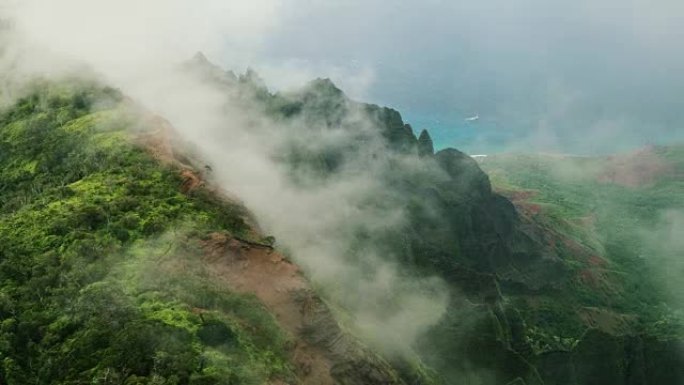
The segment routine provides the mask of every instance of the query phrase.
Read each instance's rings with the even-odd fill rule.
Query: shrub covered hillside
[[[486,158],[481,161],[481,166],[489,172],[498,191],[512,199],[526,217],[540,226],[563,235],[566,249],[582,249],[575,252],[576,260],[571,261],[575,277],[572,283],[575,298],[589,306],[610,307],[621,313],[639,315],[640,326],[657,335],[664,338],[683,334],[684,316],[681,311],[684,298],[682,290],[677,283],[684,267],[681,261],[681,243],[675,235],[684,216],[684,146],[644,148],[633,153],[607,157],[566,157],[535,155],[503,155]]]
[[[274,379],[288,379],[293,375],[284,350],[288,340],[269,313],[252,297],[232,293],[211,278],[198,258],[200,240],[212,231],[224,231],[249,237],[241,207],[219,202],[201,186],[186,194],[181,191],[180,170],[162,165],[134,143],[127,131],[140,125],[138,118],[116,90],[70,80],[63,83],[36,83],[30,93],[0,114],[0,384],[14,385],[47,384],[261,384]]]
[[[367,172],[379,186],[350,207],[382,219],[400,207],[406,218],[393,226],[366,226],[361,217],[334,223],[332,243],[344,250],[327,263],[366,265],[369,253],[401,268],[401,279],[440,277],[450,298],[438,322],[430,324],[401,355],[383,349],[382,342],[405,335],[385,335],[382,341],[360,340],[355,317],[353,288],[328,281],[315,282],[318,293],[290,260],[272,247],[275,239],[258,234],[247,210],[204,185],[203,175],[219,180],[220,168],[198,167],[163,119],[149,114],[115,90],[85,80],[35,81],[18,101],[0,111],[0,385],[49,384],[227,384],[374,385],[427,384],[628,385],[677,384],[684,382],[682,262],[684,153],[681,147],[654,148],[638,154],[601,159],[536,156],[492,156],[479,163],[455,148],[435,152],[426,130],[418,138],[396,110],[352,101],[329,80],[316,79],[298,91],[271,94],[254,73],[239,76],[223,71],[199,55],[185,68],[225,98],[227,119],[238,109],[264,115],[249,124],[250,133],[272,134],[272,125],[287,139],[268,156],[301,193],[349,175]],[[411,317],[423,315],[420,309],[396,300],[380,318],[390,326],[399,306]],[[332,132],[350,134],[345,143],[315,135]],[[332,194],[329,206],[346,204]],[[307,146],[317,138],[323,145]]]
[[[606,157],[583,157],[540,155],[501,155],[484,158],[479,164],[490,174],[495,189],[513,201],[525,220],[558,236],[554,247],[565,250],[570,277],[561,293],[546,292],[536,298],[517,288],[503,288],[532,329],[537,343],[533,346],[542,352],[539,368],[542,374],[565,373],[570,377],[591,379],[597,384],[618,383],[681,384],[684,380],[684,349],[684,293],[681,278],[684,271],[682,233],[684,221],[684,145],[646,147],[630,153]],[[562,349],[563,338],[548,338],[553,336],[572,337],[578,325],[584,334],[580,343]],[[565,359],[573,361],[573,365],[559,364]]]

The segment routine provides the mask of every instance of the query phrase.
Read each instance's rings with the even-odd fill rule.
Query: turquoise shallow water
[[[449,147],[453,147],[470,154],[487,154],[506,151],[520,136],[514,130],[482,117],[478,120],[469,122],[460,117],[451,117],[439,119],[408,114],[404,117],[405,121],[411,124],[417,135],[422,129],[427,128],[433,140],[435,149],[443,149]]]
[[[482,115],[477,121],[469,122],[460,116],[450,116],[438,118],[408,113],[403,116],[405,121],[411,124],[417,135],[425,127],[430,132],[436,150],[453,147],[472,155],[508,152],[545,152],[584,155],[603,155],[627,151],[649,145],[670,145],[684,142],[684,129],[677,127],[656,128],[635,125],[631,126],[615,126],[607,130],[594,129],[587,126],[575,126],[568,124],[562,127],[550,127],[540,131],[532,126],[506,124]]]

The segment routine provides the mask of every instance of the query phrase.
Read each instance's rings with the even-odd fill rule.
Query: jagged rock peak
[[[434,154],[434,147],[433,142],[429,133],[426,129],[423,129],[420,134],[418,140],[418,151],[420,156],[428,156]]]
[[[305,90],[319,93],[327,95],[333,95],[342,96],[344,95],[343,91],[336,86],[331,79],[327,78],[316,78],[308,83],[304,88]]]
[[[250,67],[249,66],[244,74],[239,75],[238,80],[241,85],[247,87],[247,89],[251,89],[257,95],[261,95],[261,97],[267,97],[269,91],[265,81],[261,77],[255,70]]]
[[[233,84],[238,79],[232,71],[226,71],[209,60],[203,52],[198,51],[193,57],[184,64],[184,68],[199,75],[209,81],[215,81],[221,83]]]
[[[203,52],[199,51],[193,56],[192,60],[193,62],[211,65],[213,65],[207,58]]]
[[[446,171],[454,180],[458,180],[462,187],[467,193],[482,196],[487,196],[491,194],[491,185],[488,176],[480,168],[478,164],[473,158],[462,152],[453,148],[446,148],[436,153],[435,158],[445,172]]]

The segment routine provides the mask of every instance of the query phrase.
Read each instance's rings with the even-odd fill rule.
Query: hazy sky
[[[20,25],[55,49],[89,59],[102,67],[120,68],[128,58],[175,59],[203,50],[217,63],[240,70],[248,66],[256,68],[274,88],[290,87],[315,77],[330,77],[354,98],[398,108],[415,129],[430,128],[439,147],[454,146],[475,153],[514,149],[584,153],[617,151],[624,148],[684,139],[684,2],[680,0],[479,0],[452,1],[430,0],[202,0],[117,0],[0,0],[0,4],[21,4]],[[481,120],[467,124],[463,118],[477,114]]]
[[[278,26],[265,42],[259,57],[266,63],[299,62],[298,66],[323,69],[330,67],[343,74],[357,74],[367,87],[361,97],[398,108],[415,127],[431,127],[439,145],[460,146],[474,152],[487,152],[498,148],[503,140],[525,138],[523,146],[578,152],[609,151],[615,148],[684,138],[684,2],[675,0],[638,1],[612,0],[583,0],[561,1],[536,0],[400,1],[291,1],[283,8]],[[463,118],[479,113],[481,120],[473,124],[465,124]]]

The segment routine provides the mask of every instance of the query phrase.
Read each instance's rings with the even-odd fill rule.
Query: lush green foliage
[[[116,90],[71,81],[63,84],[38,83],[34,92],[0,115],[0,322],[0,383],[11,385],[42,384],[260,384],[274,376],[288,378],[290,372],[285,353],[286,340],[273,319],[255,299],[230,293],[203,270],[198,239],[213,231],[228,231],[239,235],[248,231],[241,208],[214,200],[200,189],[189,195],[181,193],[179,172],[158,162],[130,141],[127,129],[139,123]]]
[[[672,213],[681,213],[684,208],[684,180],[681,176],[684,165],[683,146],[654,148],[616,159],[603,158],[508,155],[488,157],[480,164],[491,176],[493,184],[506,195],[515,196],[523,192],[528,198],[521,205],[537,206],[540,210],[530,218],[536,223],[558,233],[572,247],[559,246],[566,263],[576,277],[569,282],[565,292],[554,294],[551,301],[535,300],[535,303],[548,304],[534,309],[518,305],[525,312],[529,323],[552,331],[553,338],[562,338],[563,331],[576,338],[583,329],[569,328],[568,324],[578,324],[578,318],[574,311],[586,307],[597,307],[635,318],[636,329],[665,338],[683,334],[684,317],[680,311],[683,297],[672,289],[681,283],[682,264],[673,249],[671,236],[672,226],[666,219]],[[630,186],[612,182],[608,177],[620,172],[637,181],[644,178],[643,183]],[[638,168],[648,166],[647,162],[659,165],[651,175],[643,175]],[[578,247],[593,255],[589,260],[577,258]],[[566,314],[556,313],[564,308]]]
[[[396,110],[350,101],[330,80],[315,80],[298,92],[272,95],[251,73],[243,77],[225,76],[202,60],[196,69],[237,100],[232,101],[250,110],[255,108],[279,123],[290,121],[311,131],[292,130],[290,140],[275,152],[293,180],[305,189],[344,176],[343,172],[357,166],[382,170],[373,176],[386,188],[364,201],[362,209],[384,219],[387,208],[405,208],[404,225],[382,229],[356,228],[354,221],[338,232],[349,235],[348,262],[362,264],[368,249],[406,269],[406,278],[436,274],[443,277],[455,294],[442,320],[416,343],[416,352],[444,383],[595,384],[680,383],[676,369],[684,359],[676,346],[681,324],[665,300],[667,290],[657,283],[658,274],[639,254],[653,243],[637,233],[656,222],[664,209],[681,200],[681,162],[677,178],[662,179],[645,194],[595,180],[605,160],[534,156],[487,159],[484,165],[498,189],[525,208],[517,212],[509,200],[491,192],[489,179],[471,157],[451,148],[433,154],[427,134],[418,139]],[[319,128],[340,129],[353,133],[360,126],[372,126],[382,137],[382,150],[372,147],[364,130],[345,140],[321,141],[324,145],[313,146]],[[663,157],[681,160],[681,151],[669,151]]]

